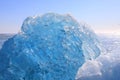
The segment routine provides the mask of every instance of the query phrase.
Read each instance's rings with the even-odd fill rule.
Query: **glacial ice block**
[[[92,31],[85,27],[85,25],[80,24],[74,19],[69,15],[61,15],[52,13],[48,13],[41,16],[31,17],[29,17],[24,21],[20,32],[11,38],[6,41],[0,51],[0,80],[74,80],[79,67],[88,59],[93,59],[100,55],[100,46],[95,34]]]

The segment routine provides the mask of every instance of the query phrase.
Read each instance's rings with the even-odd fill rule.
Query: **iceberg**
[[[74,18],[67,14],[68,15],[62,15],[54,13],[48,13],[41,16],[37,16],[31,17],[26,18],[21,28],[20,32],[7,40],[2,47],[0,51],[0,80],[74,80],[78,70],[86,60],[96,59],[95,58],[101,53],[101,49],[98,39],[97,41],[97,37],[93,31],[86,27],[86,25],[81,24],[77,22]]]

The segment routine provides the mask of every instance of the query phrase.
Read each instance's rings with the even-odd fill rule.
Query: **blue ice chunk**
[[[48,13],[41,16],[31,17],[29,17],[24,21],[20,32],[13,37],[7,40],[0,51],[0,80],[74,80],[79,67],[88,59],[93,59],[97,57],[100,53],[100,46],[95,34],[89,29],[85,27],[85,25],[80,24],[74,19],[69,15],[61,15],[52,13]]]

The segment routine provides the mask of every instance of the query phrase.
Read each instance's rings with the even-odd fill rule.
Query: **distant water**
[[[0,34],[0,48],[1,48],[3,44],[6,40],[14,35],[15,34]]]

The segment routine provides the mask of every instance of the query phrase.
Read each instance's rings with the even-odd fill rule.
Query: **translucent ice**
[[[0,80],[74,80],[78,69],[87,59],[93,59],[97,57],[100,53],[100,47],[99,43],[96,38],[96,35],[90,30],[83,25],[80,24],[74,19],[69,15],[61,15],[52,13],[48,13],[41,16],[31,17],[29,17],[24,21],[20,32],[13,37],[7,40],[0,51]]]
[[[93,60],[89,60],[84,63],[80,68],[78,71],[76,78],[76,80],[120,80],[120,36],[117,36],[113,35],[115,36],[105,35],[100,35],[100,39],[103,45],[105,44],[105,46],[104,46],[107,51],[108,52],[103,54],[102,52],[100,56]]]

